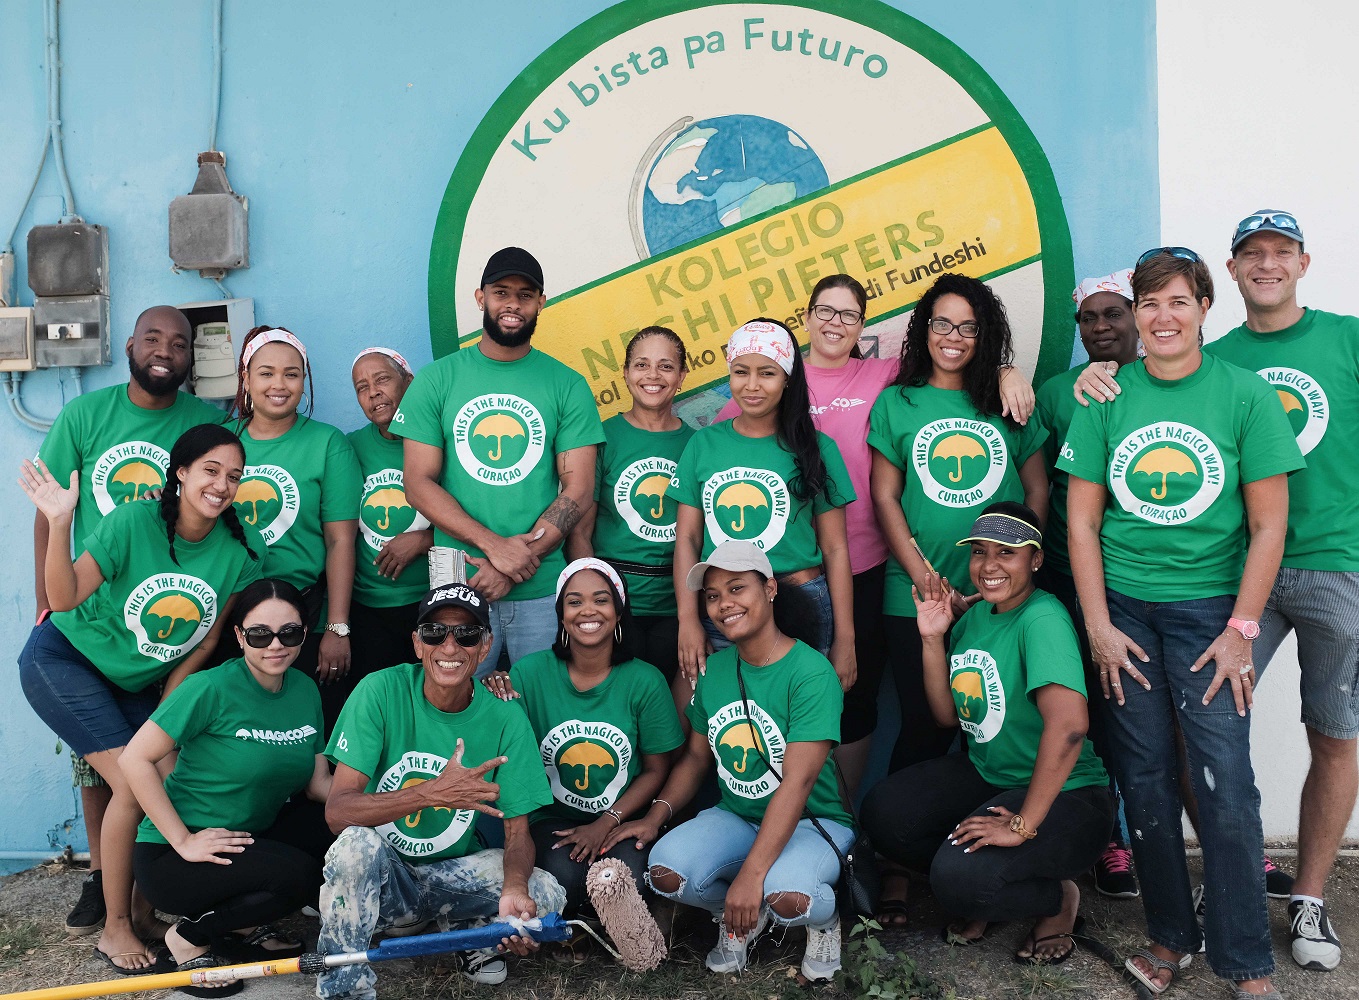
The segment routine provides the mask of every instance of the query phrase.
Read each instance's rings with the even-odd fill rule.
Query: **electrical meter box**
[[[29,231],[27,241],[28,257],[27,261],[28,283],[35,296],[95,296],[108,294],[108,230],[104,227],[81,222],[34,227]]]
[[[84,367],[106,365],[110,362],[109,332],[109,299],[107,295],[35,297],[33,312],[35,348],[34,357],[37,368],[69,366]]]
[[[29,307],[15,308],[0,308],[0,371],[26,371],[34,369],[34,340],[33,309]]]
[[[234,193],[226,177],[223,156],[216,151],[199,155],[199,175],[190,194],[173,198],[169,210],[169,255],[178,269],[197,269],[209,277],[221,277],[225,270],[249,267],[248,234],[248,200]]]
[[[189,319],[192,332],[193,363],[191,385],[194,394],[208,400],[229,400],[234,398],[237,385],[236,375],[242,344],[247,334],[255,325],[253,299],[239,298],[184,304],[178,307]]]

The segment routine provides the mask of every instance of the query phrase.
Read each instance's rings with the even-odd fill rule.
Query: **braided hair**
[[[179,565],[175,551],[176,528],[180,510],[180,491],[179,470],[186,468],[212,450],[223,445],[234,445],[240,452],[244,463],[244,448],[236,434],[223,425],[205,423],[193,427],[183,433],[172,447],[164,486],[159,503],[161,516],[166,525],[167,537],[171,558],[175,565]],[[252,560],[258,560],[258,556],[250,547],[233,505],[229,503],[218,516],[233,536],[246,550]]]
[[[237,428],[242,428],[249,423],[253,415],[253,405],[248,390],[248,369],[244,363],[239,363],[237,373],[238,384],[236,393],[229,415],[237,417]],[[312,372],[308,359],[304,356],[302,360],[307,383],[307,403],[305,413],[310,416],[315,396]],[[253,328],[248,332],[242,344],[241,356],[244,360],[245,349],[253,339],[263,332],[276,329],[292,333],[287,327],[262,325]]]

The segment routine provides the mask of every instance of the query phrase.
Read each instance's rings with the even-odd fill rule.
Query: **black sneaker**
[[[1139,896],[1140,892],[1136,876],[1133,870],[1131,850],[1111,841],[1094,866],[1094,875],[1097,890],[1103,895],[1114,898],[1133,898]]]
[[[1198,949],[1199,954],[1206,953],[1206,888],[1203,884],[1199,884],[1194,889],[1191,897],[1196,921],[1198,925],[1201,939]]]
[[[1305,969],[1328,971],[1338,967],[1343,950],[1329,923],[1324,905],[1304,898],[1289,903],[1291,950],[1294,961]]]
[[[1263,861],[1264,867],[1267,897],[1278,899],[1288,899],[1293,895],[1294,878],[1275,866],[1271,859],[1266,854]]]
[[[82,881],[81,893],[77,903],[67,916],[65,925],[68,933],[75,936],[85,936],[99,932],[105,923],[106,911],[102,888],[102,871],[94,870]]]

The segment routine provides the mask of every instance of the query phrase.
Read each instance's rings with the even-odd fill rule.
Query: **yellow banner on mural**
[[[998,130],[989,125],[845,181],[779,212],[726,228],[706,241],[648,261],[552,300],[543,314],[533,344],[584,374],[605,419],[632,405],[621,374],[626,342],[642,327],[661,324],[675,330],[690,348],[686,395],[726,379],[722,348],[736,326],[758,315],[770,316],[786,322],[805,344],[802,319],[810,291],[821,277],[840,272],[852,274],[868,287],[870,323],[914,304],[940,273],[955,272],[978,277],[1003,273],[1035,258],[1041,249],[1033,200],[1019,164]]]

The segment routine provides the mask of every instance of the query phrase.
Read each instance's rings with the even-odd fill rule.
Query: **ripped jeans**
[[[648,877],[654,891],[677,902],[706,910],[718,918],[724,912],[726,891],[736,877],[754,844],[760,826],[720,807],[712,807],[668,832],[651,848],[650,872],[662,867],[676,873],[682,881],[676,893],[662,893]],[[825,927],[836,920],[835,886],[840,874],[839,858],[807,818],[801,820],[763,881],[766,900],[779,893],[797,893],[810,898],[808,912],[790,919],[764,907],[771,919],[783,925]],[[854,829],[827,819],[818,820],[843,853],[854,844]]]
[[[1211,662],[1195,674],[1188,669],[1225,629],[1235,602],[1231,595],[1176,602],[1147,602],[1106,590],[1111,623],[1144,649],[1150,662],[1136,664],[1152,686],[1149,692],[1125,675],[1122,685],[1126,704],[1094,697],[1104,703],[1113,766],[1124,800],[1131,847],[1140,873],[1142,899],[1150,940],[1179,953],[1195,953],[1201,940],[1193,909],[1182,828],[1175,724],[1183,731],[1191,781],[1199,807],[1206,901],[1205,937],[1209,964],[1217,975],[1235,982],[1269,975],[1274,969],[1265,892],[1260,801],[1250,755],[1250,717],[1237,714],[1230,684],[1225,683],[1207,707],[1201,703],[1217,666]]]
[[[317,950],[324,955],[366,950],[375,931],[435,919],[441,929],[497,916],[503,880],[502,851],[494,848],[458,858],[417,865],[410,864],[375,831],[366,827],[345,828],[327,854],[320,897],[321,927]],[[318,977],[316,993],[323,1000],[340,997],[376,998],[376,974],[371,965],[362,964],[329,970]],[[566,894],[552,876],[535,867],[527,886],[540,915],[562,910]]]

